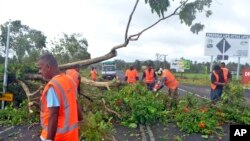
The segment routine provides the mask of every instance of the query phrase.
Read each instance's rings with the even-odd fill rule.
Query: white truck
[[[111,80],[115,78],[116,78],[116,65],[115,61],[105,61],[107,62],[103,62],[102,65],[102,72],[101,70],[102,78],[105,79]]]

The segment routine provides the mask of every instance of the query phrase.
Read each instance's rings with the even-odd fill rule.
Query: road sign
[[[250,68],[243,68],[242,73],[242,81],[240,81],[244,84],[249,84],[250,82]]]
[[[206,33],[206,41],[205,50],[204,54],[207,56],[213,56],[222,55],[242,57],[248,57],[249,43],[249,41],[250,35],[231,34],[215,33]]]
[[[6,93],[2,95],[1,94],[0,99],[2,101],[13,101],[13,94],[11,93]]]
[[[183,59],[177,60],[178,59],[174,60],[173,60],[170,65],[170,69],[174,69],[178,72],[184,72],[184,70],[189,70],[190,68],[191,62],[188,60]]]
[[[220,52],[223,54],[232,46],[224,39],[226,38],[224,38],[216,45]]]
[[[228,58],[228,55],[223,55],[225,56],[221,55],[217,55],[217,60],[228,60],[229,56]]]

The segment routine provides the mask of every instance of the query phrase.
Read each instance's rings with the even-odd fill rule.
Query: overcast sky
[[[125,31],[129,15],[136,0],[0,0],[0,25],[9,20],[21,20],[23,24],[30,26],[32,28],[42,31],[48,38],[48,42],[62,33],[80,33],[89,41],[88,53],[89,51],[94,58],[108,53],[113,46],[123,43]],[[118,50],[118,55],[115,59],[121,59],[127,61],[156,59],[156,53],[167,54],[167,60],[178,59],[181,57],[195,61],[210,61],[210,56],[204,56],[205,38],[205,33],[210,32],[217,33],[240,34],[250,34],[250,0],[214,0],[211,9],[213,13],[210,18],[205,18],[204,13],[201,14],[197,20],[205,24],[205,29],[197,35],[192,33],[186,25],[181,24],[177,16],[171,18],[159,24],[142,35],[138,41],[132,42],[126,47]],[[152,14],[148,5],[145,5],[145,0],[141,0],[135,13],[130,28],[129,34],[133,34],[150,25],[155,22],[158,18],[157,14]],[[250,63],[249,58],[242,58],[241,61]],[[237,62],[237,58],[230,58],[229,61]]]

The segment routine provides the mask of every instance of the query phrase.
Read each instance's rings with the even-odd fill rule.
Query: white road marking
[[[146,126],[147,128],[148,133],[151,141],[155,141],[155,139],[152,131],[149,126]]]
[[[144,126],[140,124],[139,125],[142,138],[142,141],[147,141],[146,136],[144,130]]]
[[[14,126],[10,126],[12,127],[9,127],[2,131],[0,131],[0,135],[1,134],[8,131],[9,130],[13,128],[14,128]]]
[[[206,99],[207,100],[211,100],[209,98],[200,96],[201,95],[189,92],[192,94],[200,98]],[[184,90],[185,89],[178,88],[178,90],[180,90],[184,92],[188,92],[188,91]]]

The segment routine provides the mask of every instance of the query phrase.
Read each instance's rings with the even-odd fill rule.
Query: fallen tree
[[[165,20],[175,16],[179,18],[180,22],[185,24],[190,27],[190,29],[193,33],[197,33],[205,27],[200,23],[192,23],[196,18],[197,13],[205,12],[207,17],[208,17],[212,14],[210,10],[208,10],[213,0],[193,0],[195,1],[187,0],[180,0],[179,2],[166,0],[146,0],[145,2],[151,7],[151,11],[157,13],[159,17],[154,23],[146,27],[140,31],[134,34],[129,34],[129,30],[132,19],[138,5],[139,1],[140,0],[136,0],[136,1],[130,14],[125,31],[124,37],[124,41],[120,44],[113,46],[110,51],[106,54],[102,56],[90,59],[77,61],[60,65],[59,68],[63,70],[68,68],[72,68],[77,65],[86,66],[103,61],[117,56],[117,50],[121,48],[127,47],[131,41],[137,41],[141,36],[141,35],[161,22]],[[108,89],[113,86],[117,86],[121,84],[121,81],[102,82],[98,82],[90,80],[82,76],[81,83],[89,85],[99,87],[105,87]],[[35,92],[31,93],[29,89],[25,83],[19,80],[18,82],[24,90],[28,98],[30,105],[35,102],[35,98],[41,87],[37,90]],[[27,74],[25,78],[32,79],[42,79],[41,75],[35,74]],[[178,4],[175,9],[166,16],[164,15],[169,11],[170,3],[176,3],[172,5]]]

